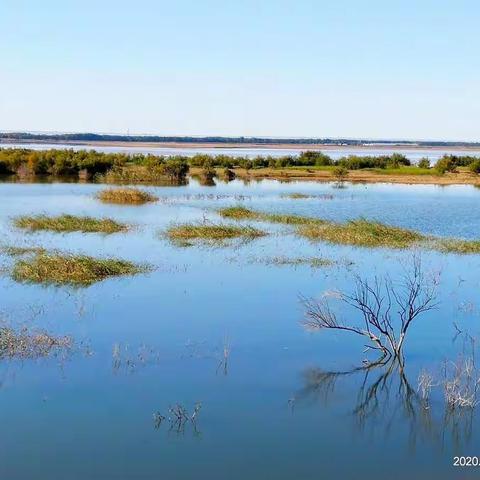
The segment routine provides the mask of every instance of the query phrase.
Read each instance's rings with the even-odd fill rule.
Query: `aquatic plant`
[[[187,424],[191,424],[194,434],[198,434],[197,423],[197,418],[202,407],[201,403],[197,402],[194,406],[193,411],[190,413],[183,405],[178,403],[170,407],[168,411],[168,420],[170,424],[169,430],[178,433],[183,433]],[[158,429],[167,418],[158,411],[153,414],[154,427]]]
[[[428,278],[422,270],[421,260],[418,256],[414,256],[411,268],[401,280],[399,284],[393,282],[389,276],[383,278],[375,277],[373,282],[355,275],[355,288],[352,293],[338,292],[336,296],[342,303],[359,311],[361,315],[359,319],[350,323],[341,320],[333,310],[327,294],[320,300],[302,298],[305,309],[305,327],[312,330],[325,330],[329,329],[349,332],[365,337],[370,342],[366,350],[373,350],[380,354],[379,362],[386,362],[392,358],[403,362],[403,350],[409,329],[413,322],[423,314],[435,308],[438,283],[438,278],[434,276]]]
[[[480,240],[469,240],[453,238],[444,238],[425,235],[415,231],[364,219],[351,220],[344,223],[338,223],[317,218],[286,214],[274,214],[254,211],[241,206],[223,208],[218,211],[219,215],[230,219],[241,220],[248,219],[297,226],[296,233],[313,241],[323,241],[335,244],[342,244],[373,248],[378,247],[401,249],[419,246],[436,250],[447,253],[470,254],[480,253]]]
[[[290,193],[284,194],[281,195],[282,198],[295,199],[302,199],[315,198],[313,197],[315,196],[306,194],[295,192],[294,193]]]
[[[476,366],[474,355],[466,358],[460,357],[456,362],[446,362],[444,368],[444,376],[442,384],[446,404],[451,411],[459,408],[473,408],[477,406],[480,401],[480,374]]]
[[[31,231],[46,230],[58,232],[67,232],[102,233],[109,234],[121,232],[128,230],[128,225],[120,223],[108,218],[96,218],[85,216],[77,216],[65,214],[51,217],[46,215],[24,216],[18,217],[14,219],[14,223],[15,227],[29,230]]]
[[[109,258],[96,258],[84,255],[79,255],[55,253],[39,253],[30,257],[17,260],[14,266],[12,274],[13,279],[20,282],[61,285],[87,286],[110,277],[138,274],[146,270],[147,266],[140,266],[128,261]]]
[[[218,214],[223,217],[239,220],[246,219],[251,219],[275,223],[280,223],[290,225],[304,225],[313,223],[314,224],[324,224],[323,220],[314,218],[288,214],[275,214],[259,212],[248,209],[242,206],[238,206],[234,207],[229,207],[218,210]]]
[[[16,256],[21,256],[36,253],[42,253],[46,251],[44,248],[40,247],[27,247],[9,246],[5,246],[0,248],[0,251],[5,254],[11,256],[15,257]]]
[[[258,213],[248,209],[240,205],[240,206],[229,207],[219,210],[218,212],[222,217],[234,219],[254,219],[258,218]]]
[[[31,331],[25,327],[19,330],[6,326],[0,326],[0,358],[9,358],[34,359],[64,352],[72,348],[73,342],[72,338],[67,336],[60,337],[51,335],[43,331]]]
[[[146,191],[134,188],[113,188],[111,189],[107,189],[102,191],[97,194],[97,198],[104,203],[125,204],[134,204],[138,205],[156,201],[159,198]]]
[[[426,237],[419,233],[414,231],[363,219],[351,220],[343,224],[331,222],[307,222],[297,230],[299,234],[311,240],[320,240],[335,243],[354,245],[366,247],[375,247],[406,248],[416,244],[425,239]]]
[[[166,233],[167,237],[173,242],[186,246],[191,245],[191,240],[197,240],[206,242],[221,243],[227,240],[239,238],[250,240],[266,235],[266,233],[260,230],[250,226],[236,226],[221,224],[189,223],[189,224],[175,225],[169,228]]]

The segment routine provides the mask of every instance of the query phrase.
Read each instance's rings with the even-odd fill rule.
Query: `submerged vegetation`
[[[132,188],[119,188],[113,189],[104,190],[98,193],[97,198],[104,203],[125,204],[143,204],[156,201],[157,197],[143,190]]]
[[[313,197],[315,196],[306,194],[294,192],[294,193],[283,194],[282,197],[283,198],[294,199],[304,199],[315,198]]]
[[[145,271],[146,267],[137,265],[128,261],[110,258],[96,258],[84,255],[79,255],[55,253],[38,253],[32,256],[16,260],[12,274],[13,279],[20,282],[47,284],[87,286],[110,277],[132,275]]]
[[[60,232],[73,232],[96,233],[102,233],[109,234],[127,231],[129,227],[125,224],[120,223],[108,218],[97,218],[85,216],[76,216],[64,214],[65,215],[53,216],[51,217],[46,215],[24,216],[18,217],[14,219],[14,223],[15,227],[32,231],[45,230]]]
[[[9,246],[5,246],[0,248],[0,252],[13,257],[26,255],[31,254],[40,253],[44,253],[45,249],[41,247],[25,247]]]
[[[34,359],[62,353],[71,349],[73,345],[73,341],[71,337],[56,337],[42,331],[35,332],[31,332],[26,328],[17,331],[10,327],[6,326],[0,326],[0,359],[8,358],[13,359]]]
[[[261,258],[251,263],[261,263],[266,265],[277,266],[291,266],[293,267],[308,266],[312,268],[319,268],[328,267],[334,265],[336,262],[326,258],[322,257],[294,257],[294,258],[283,256],[278,256],[270,258]]]
[[[252,240],[267,234],[260,230],[250,226],[236,226],[221,224],[208,224],[192,223],[172,226],[168,229],[166,235],[172,242],[187,246],[191,245],[193,241],[198,241],[210,243],[221,243],[233,239],[239,238],[245,240]]]

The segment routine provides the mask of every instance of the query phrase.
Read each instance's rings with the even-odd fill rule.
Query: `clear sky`
[[[480,140],[480,1],[407,0],[257,1],[243,0],[134,0],[0,0],[0,130],[73,131],[194,135],[234,135],[344,137]]]

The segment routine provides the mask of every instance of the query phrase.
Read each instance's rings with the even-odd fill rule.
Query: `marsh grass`
[[[224,217],[237,220],[247,219],[295,226],[298,234],[312,241],[323,241],[335,244],[341,244],[373,248],[378,247],[397,249],[403,249],[418,246],[435,250],[446,253],[471,254],[480,254],[480,241],[451,238],[442,238],[425,235],[415,231],[364,219],[351,220],[344,223],[339,223],[316,218],[285,214],[273,214],[254,211],[241,206],[219,209],[218,214]]]
[[[266,233],[260,230],[250,226],[236,226],[221,224],[213,224],[191,223],[187,224],[176,225],[169,228],[166,233],[167,237],[173,242],[185,246],[191,246],[193,241],[198,241],[206,243],[221,244],[233,239],[252,240],[266,235]]]
[[[0,358],[7,358],[34,359],[64,352],[71,349],[73,345],[73,340],[69,337],[56,337],[42,331],[34,332],[30,332],[25,328],[18,331],[3,325],[0,329]]]
[[[448,253],[467,254],[476,254],[480,253],[480,241],[476,240],[469,240],[450,238],[433,238],[431,241],[431,246],[435,249],[444,252]]]
[[[13,257],[20,256],[29,255],[27,254],[44,253],[45,249],[41,247],[23,247],[9,246],[5,246],[0,248],[0,252]]]
[[[289,225],[304,225],[313,223],[314,224],[322,224],[325,222],[319,219],[288,214],[274,214],[258,212],[239,206],[221,209],[218,211],[219,215],[225,218],[235,219],[238,220],[249,219],[274,223],[279,223]]]
[[[370,247],[407,248],[419,243],[427,238],[418,232],[387,225],[377,222],[361,219],[359,220],[352,220],[342,224],[330,222],[325,222],[322,224],[308,224],[301,226],[298,230],[299,234],[311,240],[318,240],[342,244]]]
[[[67,232],[102,233],[109,234],[127,231],[129,227],[125,224],[120,223],[108,218],[96,218],[85,216],[76,216],[63,214],[63,215],[51,217],[46,215],[26,216],[18,217],[14,219],[14,223],[15,227],[32,231],[45,230],[60,232]]]
[[[146,191],[134,188],[111,188],[102,191],[97,194],[97,198],[104,203],[141,205],[150,202],[155,202],[159,198]]]
[[[146,271],[149,267],[137,265],[128,261],[109,258],[95,258],[83,255],[52,253],[38,253],[27,258],[23,258],[16,261],[12,274],[13,279],[20,282],[61,285],[88,286],[110,277],[130,275],[134,275]]]
[[[242,206],[233,206],[235,207],[230,207],[219,210],[219,213],[222,217],[240,220],[245,219],[257,219],[259,215],[258,213],[248,209]]]

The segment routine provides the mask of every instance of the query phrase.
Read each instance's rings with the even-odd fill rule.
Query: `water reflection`
[[[475,408],[450,408],[438,398],[432,400],[427,396],[422,395],[419,388],[408,378],[405,370],[399,362],[393,361],[385,365],[371,364],[346,370],[330,371],[319,368],[309,368],[303,374],[305,387],[296,394],[296,403],[313,399],[325,406],[333,404],[350,392],[351,384],[355,385],[350,412],[354,428],[362,437],[378,435],[385,439],[392,437],[392,441],[397,438],[401,429],[406,431],[409,447],[414,450],[425,441],[430,442],[443,450],[451,443],[454,448],[461,448],[469,444],[472,436]]]

